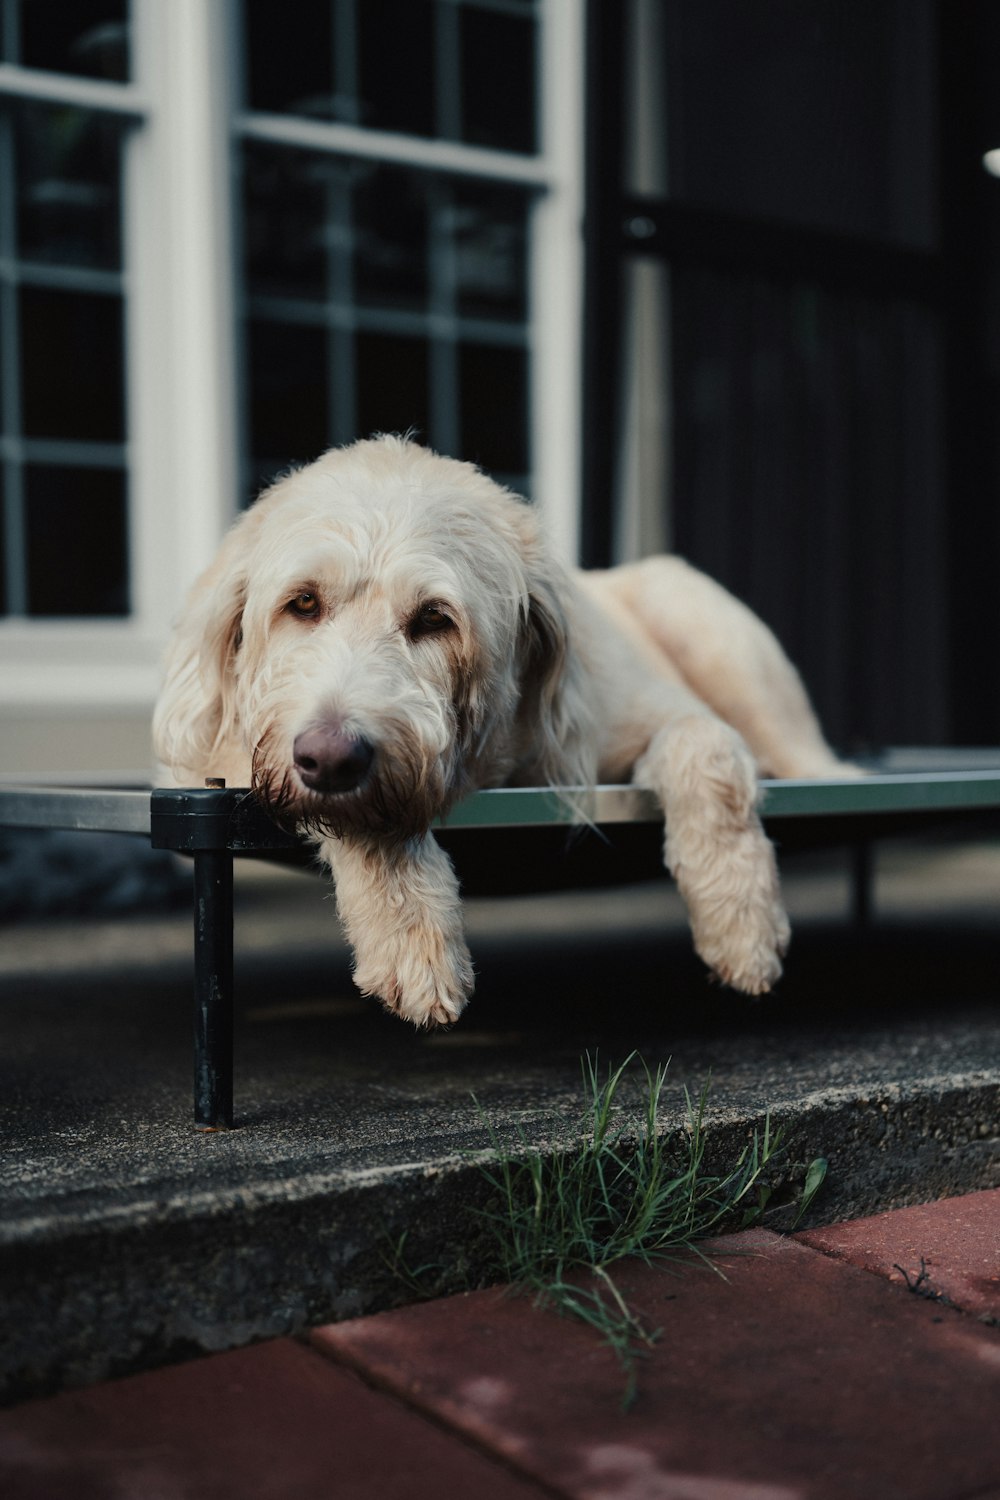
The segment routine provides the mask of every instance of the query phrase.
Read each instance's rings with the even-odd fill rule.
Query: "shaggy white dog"
[[[536,510],[470,465],[441,457],[402,438],[382,437],[334,451],[276,483],[234,524],[214,563],[195,586],[175,634],[154,726],[156,752],[174,785],[201,785],[208,775],[253,788],[275,818],[312,836],[334,877],[338,910],[356,955],[356,984],[419,1026],[455,1021],[473,988],[455,874],[429,829],[433,820],[472,789],[510,784],[582,787],[631,779],[655,792],[666,814],[665,860],[686,901],[697,951],[719,979],[751,995],[775,983],[789,935],[772,850],[757,816],[758,775],[809,777],[844,773],[821,733],[799,678],[769,630],[731,595],[677,558],[661,557],[599,573],[569,573],[546,550]]]

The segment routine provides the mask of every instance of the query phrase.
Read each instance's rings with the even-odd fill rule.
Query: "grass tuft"
[[[694,1102],[686,1089],[687,1121],[680,1130],[665,1131],[660,1120],[667,1066],[651,1069],[634,1053],[602,1077],[596,1057],[583,1057],[584,1104],[580,1145],[566,1152],[546,1154],[522,1138],[514,1151],[501,1142],[487,1120],[494,1159],[480,1167],[495,1191],[498,1206],[482,1211],[496,1241],[498,1274],[544,1305],[587,1322],[617,1354],[625,1374],[624,1406],[630,1404],[636,1394],[639,1359],[656,1343],[662,1330],[645,1328],[613,1277],[612,1270],[627,1258],[650,1264],[699,1257],[704,1265],[712,1264],[698,1244],[716,1234],[758,1223],[772,1195],[774,1170],[783,1150],[781,1135],[767,1116],[730,1170],[721,1173],[705,1168],[707,1083]],[[827,1164],[818,1158],[808,1168],[797,1215],[800,1219],[822,1184]],[[631,1110],[622,1107],[623,1082],[634,1064],[642,1073],[640,1104]]]

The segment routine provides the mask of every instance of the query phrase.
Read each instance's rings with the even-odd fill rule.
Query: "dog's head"
[[[576,712],[584,696],[569,689],[576,669],[569,636],[564,575],[545,550],[533,509],[473,468],[396,438],[378,438],[333,451],[276,484],[234,525],[213,565],[196,586],[177,631],[155,720],[156,752],[177,779],[195,781],[243,755],[252,767],[252,783],[279,821],[335,833],[406,837],[421,831],[459,795],[474,786],[502,780],[517,766],[544,780],[575,779]]]

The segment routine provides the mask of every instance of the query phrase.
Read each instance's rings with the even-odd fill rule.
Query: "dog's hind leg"
[[[751,995],[768,991],[781,974],[781,960],[790,938],[788,921],[781,902],[774,851],[757,815],[758,789],[755,762],[737,733],[710,713],[695,708],[669,719],[655,734],[634,768],[634,781],[655,791],[663,807],[666,821],[665,860],[687,905],[696,951],[723,982]]]
[[[455,1022],[473,989],[473,969],[464,939],[458,883],[449,859],[430,834],[403,843],[325,839],[319,848],[334,877],[338,912],[355,955],[355,982],[363,993],[377,997],[388,1009],[417,1025],[427,1027]]]
[[[666,655],[695,695],[741,733],[764,775],[801,778],[854,775],[856,771],[839,760],[827,743],[798,673],[770,629],[755,614],[720,585],[679,558],[663,556],[615,569],[605,576],[605,585],[633,616],[645,635]]]

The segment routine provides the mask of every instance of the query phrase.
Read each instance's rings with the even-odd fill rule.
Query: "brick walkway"
[[[716,1242],[719,1275],[697,1266],[674,1273],[633,1268],[622,1280],[648,1325],[662,1329],[661,1341],[641,1367],[637,1400],[621,1411],[622,1371],[589,1330],[496,1289],[316,1329],[306,1342],[280,1340],[15,1407],[0,1414],[0,1493],[8,1500],[394,1500],[503,1500],[542,1495],[595,1500],[1000,1500],[1000,1189],[782,1238],[762,1230]]]

